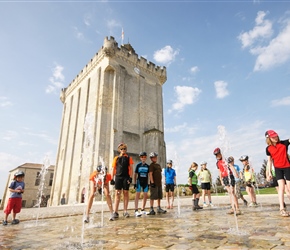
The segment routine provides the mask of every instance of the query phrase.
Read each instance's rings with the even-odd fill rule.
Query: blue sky
[[[28,1],[0,1],[0,78],[0,110],[1,114],[0,131],[0,196],[2,196],[7,179],[8,171],[26,162],[43,163],[46,156],[50,158],[51,164],[55,164],[62,112],[62,104],[59,99],[60,89],[67,86],[101,47],[106,36],[113,36],[121,46],[121,33],[124,28],[124,43],[130,42],[137,54],[161,66],[166,66],[168,80],[163,86],[165,137],[168,159],[172,159],[177,170],[179,183],[187,183],[187,170],[192,162],[206,161],[215,178],[217,174],[213,152],[214,148],[219,147],[223,149],[225,156],[233,156],[237,159],[244,154],[249,155],[251,163],[256,172],[260,171],[265,155],[265,145],[264,132],[269,129],[275,129],[283,140],[289,137],[290,114],[290,1]]]

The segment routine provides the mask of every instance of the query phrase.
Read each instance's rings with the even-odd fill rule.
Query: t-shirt
[[[117,176],[121,176],[126,177],[130,175],[131,173],[131,165],[135,164],[134,163],[132,158],[130,157],[126,154],[122,155],[124,156],[116,156],[113,160],[112,166],[114,170],[114,174]],[[119,164],[123,164],[118,161],[120,161],[119,158],[123,158],[124,159],[129,157],[129,159],[126,159],[128,163],[128,168],[128,172],[127,173],[123,173],[121,169],[119,168],[121,167],[117,165]],[[127,166],[123,166],[123,167],[127,167]]]
[[[235,164],[233,165],[237,172],[238,176],[238,177],[239,178],[235,177],[235,181],[239,181],[240,179],[240,174],[241,170],[239,166]]]
[[[198,174],[197,173],[197,177],[201,179],[201,183],[211,183],[211,174],[209,170],[207,169],[203,169],[205,170],[200,170]]]
[[[174,178],[176,175],[176,171],[172,168],[167,167],[164,169],[165,183],[168,184],[174,184]]]
[[[152,162],[149,167],[149,173],[152,172],[152,174],[153,180],[155,185],[161,187],[162,185],[162,170],[161,166],[157,163],[154,163]]]
[[[25,183],[23,182],[19,182],[15,180],[14,180],[10,183],[9,188],[15,190],[21,189],[19,190],[24,190],[25,186]],[[22,193],[15,192],[11,192],[10,197],[11,198],[22,198]]]
[[[141,186],[148,184],[148,180],[149,166],[147,163],[142,164],[142,162],[140,162],[136,165],[135,172],[137,175],[137,182],[139,182]]]
[[[252,168],[248,165],[244,167],[244,175],[245,181],[249,181],[253,182],[255,181],[254,172],[253,168]]]
[[[232,175],[232,171],[231,170],[228,166],[226,162],[222,159],[217,161],[217,166],[221,173],[222,178],[227,177],[230,175]]]
[[[271,157],[273,161],[273,166],[274,164],[275,168],[285,168],[290,167],[290,163],[289,161],[287,151],[288,153],[288,147],[290,143],[289,140],[282,140],[275,145],[277,146],[271,145],[269,145],[266,149],[266,155]]]
[[[191,184],[196,185],[198,184],[198,179],[196,174],[194,170],[192,168],[189,172],[189,177],[191,180]]]
[[[94,182],[95,186],[96,185],[96,181],[98,181],[98,184],[101,185],[102,185],[102,179],[96,178],[98,175],[98,173],[95,169],[95,171],[91,173],[89,180]],[[104,179],[105,179],[104,185],[105,184],[109,183],[112,179],[111,174],[107,173]]]

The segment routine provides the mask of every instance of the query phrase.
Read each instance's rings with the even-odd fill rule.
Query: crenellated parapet
[[[101,62],[104,57],[112,58],[116,57],[121,60],[125,62],[133,67],[137,67],[141,72],[146,72],[146,73],[158,78],[160,84],[162,85],[167,81],[167,76],[166,67],[157,66],[152,62],[149,61],[143,57],[139,57],[135,52],[134,48],[129,44],[122,45],[118,48],[118,44],[113,36],[109,37],[111,38],[105,37],[104,42],[102,47],[95,55],[72,81],[67,88],[61,90],[61,101],[64,102],[65,96],[75,89],[82,80],[87,77],[97,65]]]

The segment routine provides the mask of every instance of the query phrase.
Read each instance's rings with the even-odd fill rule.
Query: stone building
[[[51,190],[53,182],[54,172],[54,167],[56,166],[50,165],[46,166],[42,164],[30,163],[26,163],[15,168],[10,171],[8,177],[5,190],[1,204],[0,208],[2,209],[6,207],[7,202],[10,196],[10,192],[8,188],[10,184],[14,177],[14,174],[19,171],[23,171],[25,174],[24,183],[25,181],[25,190],[22,197],[22,207],[29,208],[39,204],[40,201],[40,206],[46,206],[46,202],[50,197]],[[40,195],[42,195],[42,199],[40,199]]]
[[[119,46],[113,37],[106,37],[102,47],[81,71],[68,87],[62,90],[60,98],[63,104],[63,110],[61,128],[56,162],[55,177],[51,195],[51,205],[59,205],[61,201],[70,204],[83,202],[87,194],[89,175],[97,165],[102,164],[110,167],[113,159],[117,152],[117,146],[121,141],[128,144],[128,153],[133,159],[136,164],[139,160],[138,152],[143,151],[149,152],[154,151],[158,152],[161,165],[165,166],[166,149],[164,139],[162,86],[167,78],[165,67],[160,67],[142,57],[138,57],[130,43]]]

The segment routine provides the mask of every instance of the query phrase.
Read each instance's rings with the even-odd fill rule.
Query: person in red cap
[[[217,161],[216,163],[217,167],[219,170],[219,175],[221,182],[222,185],[225,186],[229,195],[232,208],[228,213],[229,214],[234,214],[238,215],[242,214],[239,208],[238,200],[235,194],[235,177],[238,178],[238,175],[234,167],[227,164],[222,155],[221,152],[220,148],[216,148],[213,153],[216,157]]]
[[[286,181],[286,185],[290,191],[290,162],[288,156],[288,148],[290,143],[290,139],[284,140],[280,140],[278,134],[273,130],[268,130],[265,134],[267,146],[266,149],[266,153],[269,167],[267,168],[268,174],[268,179],[273,179],[272,170],[272,166],[274,165],[275,172],[278,185],[278,192],[280,207],[280,212],[281,216],[285,217],[289,217],[289,214],[284,206],[285,179]]]

